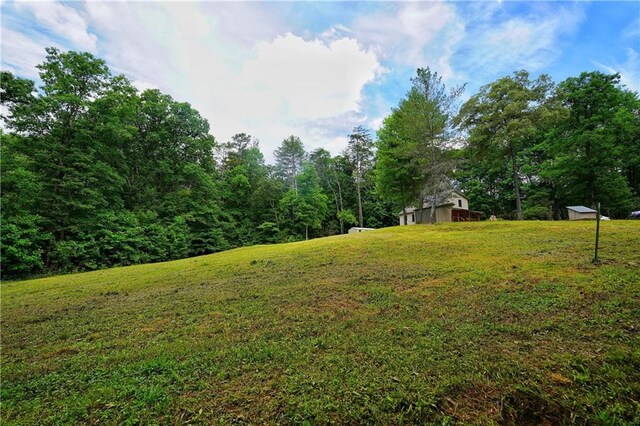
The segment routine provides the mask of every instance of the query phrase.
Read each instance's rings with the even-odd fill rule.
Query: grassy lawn
[[[595,222],[501,222],[400,227],[296,243],[245,248],[197,258],[26,281],[1,283],[2,354],[2,424],[111,423],[115,424],[252,423],[375,423],[640,424],[640,221],[601,222],[601,266],[591,265]]]

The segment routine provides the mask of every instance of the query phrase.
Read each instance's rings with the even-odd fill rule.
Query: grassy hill
[[[591,265],[594,223],[544,222],[511,223],[503,222],[402,227],[289,244],[244,248],[192,259],[2,284],[2,424],[56,423],[344,423],[592,423],[615,424],[640,422],[640,221],[602,222],[602,265]]]

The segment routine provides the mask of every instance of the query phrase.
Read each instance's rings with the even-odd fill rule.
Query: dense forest
[[[544,74],[535,79],[522,70],[484,86],[463,103],[464,87],[446,88],[439,75],[427,68],[418,70],[410,88],[376,133],[360,126],[345,130],[350,142],[342,154],[335,156],[321,148],[308,153],[299,137],[288,135],[274,153],[275,165],[266,164],[256,137],[240,132],[227,141],[216,141],[207,121],[194,108],[154,89],[139,92],[123,75],[113,75],[103,61],[87,53],[63,52],[51,47],[43,64],[39,65],[41,86],[3,70],[1,78],[2,119],[4,124],[1,152],[2,192],[2,275],[10,277],[83,270],[183,258],[246,245],[283,242],[343,233],[351,226],[383,227],[397,224],[397,212],[404,206],[442,198],[455,188],[467,193],[472,209],[507,219],[562,219],[565,205],[601,203],[605,214],[622,219],[640,205],[640,98],[620,84],[620,75],[586,72],[557,84]]]

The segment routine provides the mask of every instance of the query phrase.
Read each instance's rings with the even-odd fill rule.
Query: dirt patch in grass
[[[54,358],[62,356],[68,356],[77,354],[80,352],[77,348],[69,347],[64,347],[66,348],[61,348],[51,352],[49,352],[43,355],[43,358]]]
[[[442,408],[445,414],[458,422],[465,423],[489,423],[491,419],[497,419],[501,413],[501,390],[494,385],[489,383],[476,382],[466,386],[461,390],[445,397],[442,404]]]

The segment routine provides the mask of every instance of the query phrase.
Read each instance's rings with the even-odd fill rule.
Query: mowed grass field
[[[286,424],[458,424],[640,424],[640,221],[613,221],[601,223],[601,265],[592,265],[595,222],[501,222],[398,227],[296,243],[244,248],[197,258],[26,281],[1,283],[2,353],[2,424],[209,424],[213,423]]]

